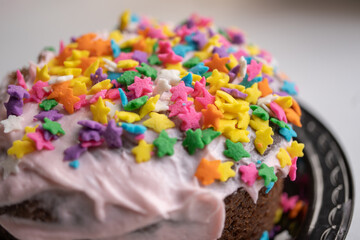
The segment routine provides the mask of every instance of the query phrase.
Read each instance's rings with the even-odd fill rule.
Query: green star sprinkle
[[[186,131],[186,137],[183,142],[182,145],[186,148],[190,155],[193,155],[198,147],[198,149],[203,149],[205,145],[204,144],[201,137],[202,137],[202,133],[201,129],[197,129],[194,131],[190,129]]]
[[[149,58],[148,56],[148,60],[149,64],[154,65],[159,65],[163,63],[161,62],[156,54],[151,55]]]
[[[148,96],[144,95],[146,96],[143,96],[139,98],[133,100],[129,102],[124,106],[124,110],[129,111],[135,110],[139,108],[145,104],[148,99]]]
[[[141,77],[141,74],[137,72],[133,71],[127,71],[123,73],[117,80],[120,84],[128,86],[132,84],[133,82],[134,84],[134,80],[135,76],[140,77]]]
[[[279,120],[275,118],[270,118],[270,121],[277,125],[281,128],[286,128],[290,130],[290,127],[283,121]]]
[[[276,182],[278,180],[277,176],[276,176],[274,171],[274,167],[270,167],[268,166],[264,163],[262,163],[258,172],[258,175],[262,177],[264,180],[264,185],[267,186],[271,183],[269,182]]]
[[[136,67],[136,70],[140,71],[138,72],[148,77],[150,77],[154,80],[155,80],[157,76],[157,72],[156,69],[155,69],[151,67],[145,63],[141,63],[141,67]]]
[[[174,146],[177,141],[177,138],[170,138],[165,130],[162,130],[160,133],[158,138],[153,141],[153,145],[157,148],[157,155],[160,157],[164,157],[162,156],[167,155],[172,156],[174,153]]]
[[[269,115],[264,109],[259,106],[255,105],[251,105],[250,107],[253,111],[253,113],[252,114],[262,119],[263,120],[269,120]]]
[[[199,63],[201,62],[199,57],[194,57],[192,58],[187,61],[183,63],[183,66],[187,68],[191,68],[195,66]]]
[[[54,99],[47,99],[43,101],[39,104],[39,108],[40,106],[43,110],[48,111],[50,110],[57,105],[58,105],[58,102]]]
[[[52,121],[49,119],[45,117],[44,120],[45,123],[41,126],[43,126],[43,129],[47,130],[53,134],[54,135],[63,134],[64,136],[65,132],[61,127],[61,124],[57,123],[59,122]]]
[[[214,132],[213,128],[208,128],[202,131],[202,136],[201,138],[204,144],[207,145],[213,140],[220,135],[221,135],[221,132],[215,131]]]
[[[226,139],[226,145],[227,149],[225,150],[224,150],[223,154],[228,157],[233,159],[234,161],[238,161],[242,158],[246,157],[250,157],[250,155],[243,147],[242,143],[239,142],[235,143],[228,139]]]

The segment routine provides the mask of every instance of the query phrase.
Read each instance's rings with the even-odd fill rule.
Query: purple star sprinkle
[[[273,77],[272,77],[268,75],[263,73],[263,77],[264,79],[267,78],[268,80],[268,82],[269,84],[273,82],[274,81]]]
[[[234,97],[235,98],[240,98],[245,99],[248,95],[244,93],[243,93],[237,89],[225,88],[223,87],[220,89]]]
[[[17,99],[29,98],[30,96],[30,95],[27,90],[21,87],[22,86],[13,85],[9,85],[7,91],[8,94],[12,97],[19,98]]]
[[[230,83],[231,82],[235,79],[238,74],[240,69],[240,65],[238,65],[236,66],[230,70],[229,75],[230,79]]]
[[[142,51],[136,50],[133,52],[132,59],[137,61],[140,63],[138,64],[144,63],[148,63],[147,58],[148,58],[147,53]]]
[[[101,136],[99,131],[88,129],[81,129],[79,133],[79,137],[80,141],[99,141],[101,140]]]
[[[197,44],[198,48],[198,49],[202,49],[205,45],[207,41],[207,39],[205,35],[199,31],[198,30],[192,38],[193,41]]]
[[[4,105],[7,110],[7,118],[9,115],[13,115],[20,116],[23,112],[23,103],[22,99],[17,99],[19,98],[13,97],[11,95],[8,102],[4,103]]]
[[[187,22],[187,28],[189,28],[189,29],[195,26],[195,23],[193,19],[189,19]]]
[[[49,131],[42,128],[42,126],[40,126],[35,130],[38,131],[42,131],[44,138],[47,141],[53,141],[58,139],[59,137],[58,135],[54,135],[50,132]]]
[[[91,74],[90,77],[94,85],[95,84],[96,84],[102,81],[107,79],[107,74],[103,74],[103,71],[101,67],[100,67],[96,70],[95,74]]]
[[[227,57],[228,57],[228,54],[225,47],[223,46],[219,47],[214,47],[213,52],[213,54],[217,53],[218,54],[220,58]]]
[[[123,130],[121,127],[117,127],[115,122],[116,121],[112,119],[108,124],[106,129],[104,133],[103,132],[103,137],[104,137],[109,147],[113,148],[117,148],[122,147],[122,142],[121,137]]]
[[[234,34],[232,39],[232,43],[236,44],[240,44],[244,43],[244,35],[240,33],[235,33],[237,34]]]
[[[64,151],[64,161],[71,161],[79,158],[87,149],[88,148],[84,148],[79,144],[77,145],[75,145],[68,148]]]
[[[274,92],[274,94],[281,96],[289,96],[289,94],[283,91],[277,91],[279,92]]]
[[[101,124],[95,121],[89,120],[82,120],[78,122],[78,124],[84,127],[86,127],[90,129],[95,130],[102,132],[105,130],[105,126],[104,126]]]
[[[63,114],[61,114],[56,110],[52,109],[54,110],[44,111],[42,111],[38,114],[33,117],[36,119],[41,121],[45,121],[44,120],[45,117],[51,120],[52,121],[56,121],[62,118],[63,116]]]

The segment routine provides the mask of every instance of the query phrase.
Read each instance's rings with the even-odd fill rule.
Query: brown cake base
[[[276,210],[278,208],[283,187],[283,179],[279,179],[271,191],[267,195],[264,188],[260,191],[257,203],[256,205],[245,190],[240,189],[225,199],[226,218],[223,233],[220,239],[221,240],[259,239],[265,230],[271,230]],[[7,214],[16,217],[29,219],[46,222],[51,222],[56,221],[47,211],[38,207],[38,206],[42,204],[34,201],[25,201],[23,203],[7,207],[0,208],[0,214]],[[0,239],[5,240],[17,240],[13,236],[0,226]]]

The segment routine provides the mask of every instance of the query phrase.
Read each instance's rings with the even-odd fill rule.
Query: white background
[[[0,0],[0,77],[4,76],[9,72],[27,64],[29,60],[35,61],[40,50],[45,46],[55,46],[57,50],[60,38],[68,43],[70,37],[92,31],[113,28],[117,23],[119,15],[124,9],[129,9],[138,14],[146,14],[163,20],[180,21],[194,12],[213,17],[217,25],[222,26],[234,25],[242,28],[253,42],[270,51],[279,61],[281,70],[287,73],[300,89],[300,99],[331,129],[342,145],[350,161],[356,186],[356,193],[360,190],[360,179],[357,175],[360,170],[358,155],[360,139],[360,88],[360,77],[358,71],[360,67],[360,3],[355,1],[303,1],[291,2],[284,0],[271,1],[267,0],[250,1],[222,0],[187,0],[173,1],[167,0],[149,1],[80,1],[72,0],[52,1]],[[360,201],[356,202],[353,220],[347,239],[360,239]]]

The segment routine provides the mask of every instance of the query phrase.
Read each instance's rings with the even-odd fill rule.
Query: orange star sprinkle
[[[284,110],[286,115],[287,120],[291,123],[292,123],[297,126],[300,127],[302,127],[301,120],[300,122],[300,117],[296,112],[294,109],[290,108]]]
[[[59,64],[62,65],[63,65],[63,63],[66,59],[72,55],[72,53],[73,49],[69,47],[66,47],[56,58]]]
[[[227,73],[229,72],[225,64],[231,60],[228,57],[220,58],[218,54],[214,54],[211,60],[204,65],[208,67],[209,67],[212,72],[215,69],[217,69],[222,72]]]
[[[221,111],[217,109],[217,107],[213,104],[208,104],[206,109],[201,110],[202,113],[204,118],[203,119],[203,128],[215,127],[215,129],[219,128],[220,119],[223,118],[223,115]]]
[[[82,72],[85,72],[87,68],[97,60],[97,58],[95,57],[91,57],[87,58],[83,57],[82,59],[81,57],[81,62],[79,66],[77,67],[80,68],[82,69]]]
[[[203,185],[207,185],[212,184],[215,180],[216,179],[220,179],[221,175],[221,174],[218,169],[221,162],[220,160],[210,161],[209,161],[204,158],[203,157],[199,164],[197,169],[195,175],[198,179]]]
[[[79,50],[86,50],[90,51],[90,56],[101,56],[112,55],[110,40],[104,40],[99,38],[98,39],[96,34],[94,33],[90,33],[82,36],[77,39],[78,47]]]
[[[301,109],[298,103],[297,102],[293,97],[292,99],[292,108],[297,114],[297,115],[301,116],[302,114]]]
[[[68,81],[61,83],[52,85],[53,92],[48,96],[48,99],[54,99],[58,102],[62,104],[67,112],[71,114],[74,112],[74,104],[80,100],[80,98],[73,95],[73,89],[69,88],[70,81]]]
[[[261,92],[262,93],[261,97],[264,97],[272,93],[273,91],[269,86],[268,80],[266,77],[264,80],[258,83],[258,88]]]

